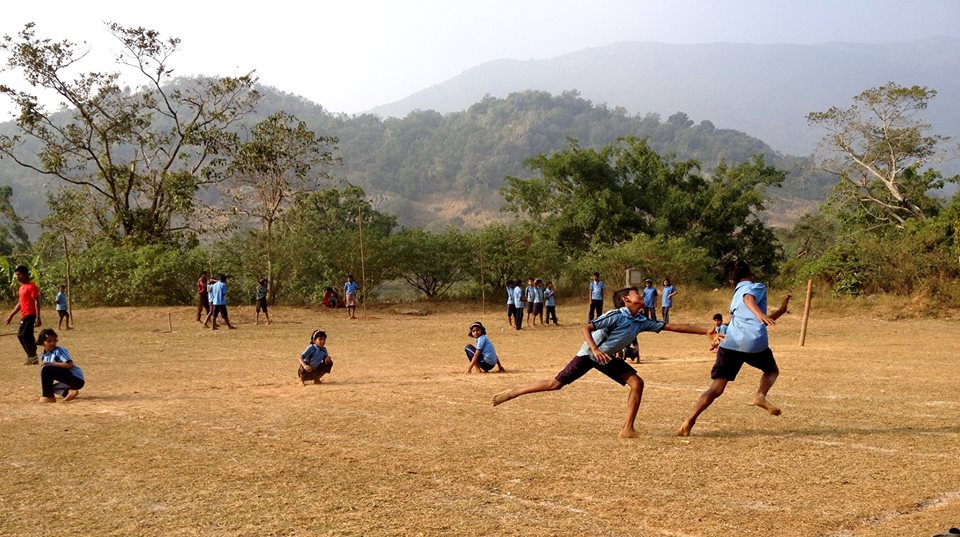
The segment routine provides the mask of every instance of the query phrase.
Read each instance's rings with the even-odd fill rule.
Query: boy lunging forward
[[[532,393],[557,390],[575,381],[594,368],[622,385],[628,385],[630,389],[625,421],[619,435],[622,439],[636,436],[634,424],[641,401],[644,383],[633,368],[613,356],[633,342],[639,332],[664,330],[682,333],[705,335],[713,339],[721,338],[713,330],[692,325],[675,323],[668,324],[649,320],[640,313],[643,307],[643,298],[634,286],[617,290],[614,295],[614,306],[622,305],[619,309],[611,310],[583,326],[582,331],[585,342],[578,353],[554,379],[538,381],[496,394],[493,398],[493,405],[496,406],[519,396]]]
[[[722,395],[728,382],[734,381],[742,366],[746,364],[761,370],[762,374],[758,390],[750,404],[758,407],[775,416],[780,416],[781,410],[768,401],[767,394],[777,379],[779,370],[769,345],[766,326],[775,324],[775,320],[787,312],[791,295],[786,295],[779,309],[767,316],[767,291],[763,283],[753,283],[753,275],[748,264],[741,260],[736,262],[731,273],[730,281],[736,286],[730,308],[732,316],[723,341],[719,346],[714,367],[711,372],[712,385],[698,398],[691,413],[677,431],[677,436],[689,436],[700,414],[708,408],[714,400]]]

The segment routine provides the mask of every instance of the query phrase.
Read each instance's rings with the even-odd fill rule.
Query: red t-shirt
[[[208,293],[207,292],[207,282],[205,279],[201,278],[202,279],[198,279],[196,286],[197,291],[199,296],[200,295]]]
[[[39,290],[35,283],[31,281],[21,285],[19,289],[19,296],[20,312],[21,318],[30,315],[37,315],[36,301],[39,297]]]

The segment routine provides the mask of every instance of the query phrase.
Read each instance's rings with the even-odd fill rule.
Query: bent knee
[[[548,385],[548,390],[549,390],[553,391],[562,389],[565,385],[556,379],[552,379]]]

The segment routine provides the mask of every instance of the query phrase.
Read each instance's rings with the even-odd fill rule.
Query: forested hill
[[[349,116],[329,113],[320,106],[300,97],[263,87],[264,98],[255,117],[248,117],[247,127],[270,114],[282,110],[303,120],[320,135],[338,136],[343,165],[332,171],[335,178],[363,187],[376,201],[377,208],[398,216],[402,225],[438,227],[447,225],[475,227],[505,216],[498,211],[503,202],[499,192],[506,176],[530,176],[523,162],[532,156],[565,148],[571,138],[585,148],[607,145],[624,136],[646,137],[657,152],[700,161],[707,174],[724,158],[731,163],[741,162],[760,152],[779,168],[793,172],[784,188],[771,192],[773,197],[815,199],[824,197],[826,180],[801,171],[809,165],[805,159],[778,155],[766,143],[741,132],[716,128],[709,120],[678,113],[668,117],[630,115],[625,109],[598,106],[572,92],[554,96],[544,92],[529,91],[502,98],[487,97],[460,112],[445,115],[431,111],[414,112],[403,118],[381,119],[372,115]],[[45,213],[46,192],[60,184],[50,184],[8,160],[0,160],[0,183],[14,186],[14,207],[23,215],[35,218]],[[0,126],[5,132],[15,128],[10,123]]]
[[[936,89],[940,95],[931,103],[927,119],[941,133],[960,138],[960,56],[960,39],[940,38],[910,42],[879,44],[830,43],[802,45],[748,44],[721,43],[688,45],[642,42],[632,42],[582,50],[554,58],[527,61],[498,60],[478,65],[453,78],[413,94],[402,100],[371,110],[378,115],[402,117],[414,110],[435,110],[445,113],[464,110],[486,94],[500,97],[529,88],[557,93],[574,88],[591,101],[625,108],[631,113],[659,113],[665,117],[680,110],[695,118],[708,119],[720,127],[737,129],[762,139],[778,150],[794,154],[810,154],[823,133],[807,125],[806,114],[850,102],[851,98],[867,88],[879,86],[891,81],[908,86],[916,84]],[[896,40],[896,28],[890,38]]]

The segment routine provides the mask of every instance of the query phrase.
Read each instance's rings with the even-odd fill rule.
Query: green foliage
[[[120,85],[121,72],[74,72],[87,53],[68,41],[57,42],[35,36],[33,24],[27,24],[17,37],[4,36],[0,44],[9,71],[20,74],[33,88],[59,95],[68,110],[53,113],[40,104],[36,95],[0,84],[0,92],[22,111],[16,120],[20,133],[0,136],[0,154],[23,166],[75,188],[85,202],[74,207],[86,216],[71,223],[96,225],[92,232],[117,244],[122,240],[136,244],[164,242],[185,225],[184,219],[193,215],[196,191],[215,180],[226,150],[237,142],[236,134],[228,128],[253,109],[260,97],[252,88],[256,78],[249,75],[235,78],[201,79],[185,84],[174,81],[168,61],[179,45],[179,39],[164,39],[155,31],[109,24],[108,29],[123,45],[116,63],[129,68],[143,86],[134,91]],[[34,142],[35,152],[25,151],[22,145],[28,141]]]
[[[539,178],[523,179],[508,177],[503,193],[509,209],[544,228],[549,239],[570,258],[592,249],[626,240],[637,233],[686,237],[692,245],[707,249],[715,265],[734,255],[749,259],[758,276],[774,273],[780,256],[779,246],[772,232],[758,217],[764,208],[765,189],[783,182],[784,173],[766,165],[761,155],[735,166],[719,165],[711,181],[698,174],[699,164],[694,161],[675,161],[654,152],[645,141],[628,138],[599,150],[582,149],[574,141],[563,151],[531,158],[529,165],[541,174]]]
[[[715,263],[706,248],[699,247],[682,237],[650,236],[639,232],[628,240],[612,246],[597,246],[574,262],[572,272],[580,277],[576,281],[586,281],[588,275],[595,271],[605,275],[611,280],[619,280],[626,270],[632,268],[641,270],[644,275],[648,275],[658,279],[668,277],[675,282],[681,282],[685,285],[693,284],[710,285],[716,281],[716,274],[711,269]]]
[[[492,224],[480,230],[465,235],[465,240],[470,246],[470,256],[472,265],[468,271],[476,284],[480,286],[480,251],[483,256],[483,283],[488,290],[498,291],[505,288],[507,280],[522,279],[533,277],[551,278],[559,285],[562,280],[561,276],[565,270],[565,258],[555,242],[551,241],[536,224],[529,223],[516,225]]]
[[[185,249],[170,245],[116,246],[109,243],[101,243],[71,255],[71,286],[75,302],[88,306],[120,306],[175,305],[192,302],[195,294],[194,285],[196,275],[205,268],[206,257],[203,251],[198,249]],[[64,258],[57,258],[44,267],[45,280],[44,294],[49,295],[55,294],[57,286],[66,281]]]
[[[420,291],[430,300],[440,297],[455,283],[467,277],[470,272],[479,270],[479,257],[471,248],[470,242],[458,231],[451,229],[443,233],[432,233],[419,229],[404,229],[389,238],[387,258],[393,260],[395,274]]]

